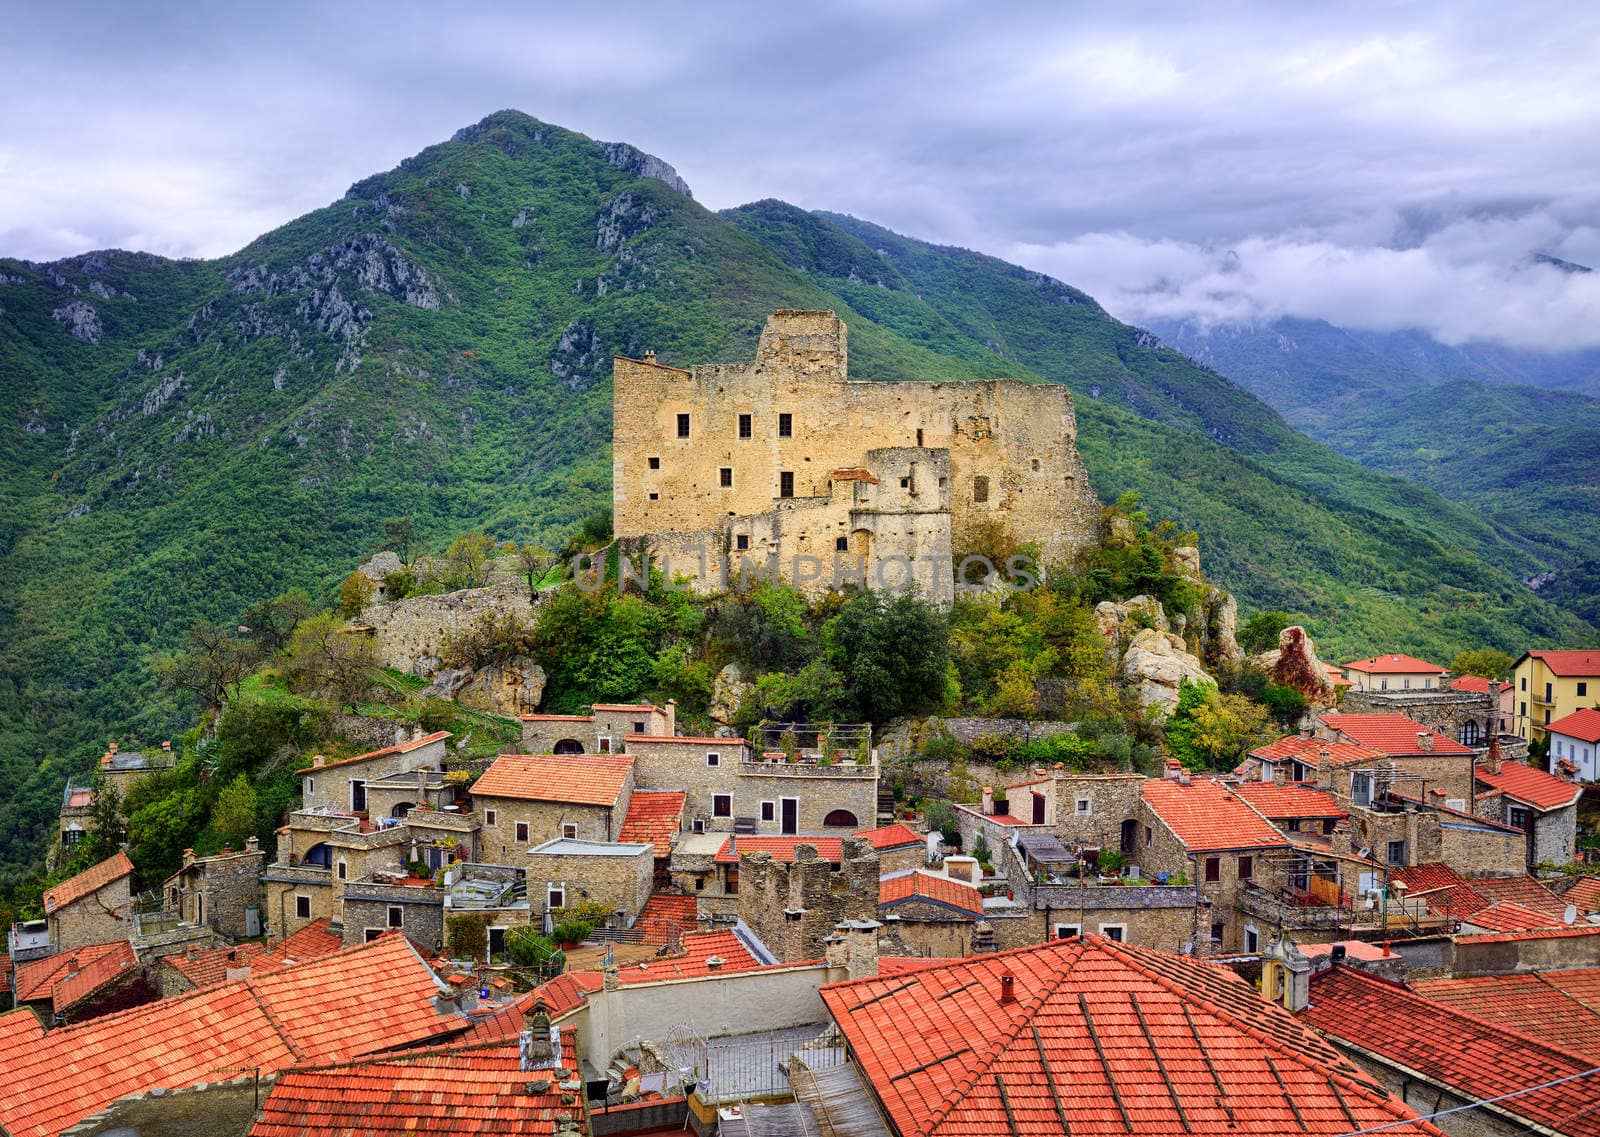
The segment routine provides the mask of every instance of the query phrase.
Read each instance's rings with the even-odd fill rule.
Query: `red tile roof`
[[[43,1039],[7,1021],[33,1015],[26,1011],[0,1016],[0,1126],[13,1137],[50,1137],[124,1095],[155,1087],[178,1088],[217,1079],[219,1067],[260,1067],[265,1073],[308,1062],[335,1062],[454,1033],[465,1028],[465,1019],[440,1014],[430,1001],[440,985],[403,936],[387,934],[377,940],[261,979],[227,983],[51,1031]]]
[[[64,806],[68,808],[86,808],[92,805],[94,800],[94,791],[87,789],[75,789],[70,792]]]
[[[1482,762],[1474,767],[1474,774],[1478,781],[1500,791],[1507,796],[1540,810],[1547,810],[1573,805],[1582,793],[1582,787],[1522,763],[1504,762],[1498,774],[1491,774]]]
[[[1461,935],[1455,937],[1456,941],[1468,943],[1506,943],[1537,940],[1574,938],[1600,934],[1600,926],[1590,925],[1576,925],[1569,927],[1558,927],[1520,932],[1492,933]]]
[[[643,942],[654,944],[666,944],[674,938],[674,932],[692,931],[697,925],[698,904],[694,896],[654,893],[646,902],[634,924],[643,934]]]
[[[187,980],[191,988],[198,988],[225,981],[229,970],[250,970],[252,961],[268,952],[265,943],[246,943],[191,953],[183,953],[166,956],[161,962]]]
[[[1334,730],[1347,736],[1360,745],[1376,749],[1388,756],[1455,755],[1472,755],[1472,749],[1434,731],[1399,713],[1350,714],[1331,713],[1321,716],[1321,720]],[[1425,750],[1419,745],[1418,734],[1432,735],[1432,750]]]
[[[1592,708],[1584,708],[1552,721],[1544,726],[1547,732],[1557,733],[1591,743],[1600,743],[1600,711]]]
[[[1560,902],[1573,904],[1581,915],[1600,911],[1600,877],[1590,877],[1581,878],[1574,886],[1558,896]]]
[[[719,863],[729,864],[738,863],[741,856],[756,852],[768,852],[776,862],[793,863],[797,846],[809,845],[815,848],[820,859],[836,864],[843,863],[842,838],[810,836],[764,836],[738,835],[729,837],[714,859]]]
[[[1496,902],[1462,919],[1464,925],[1482,932],[1515,932],[1536,930],[1559,926],[1559,919],[1538,911],[1510,902]]]
[[[1418,994],[1461,1012],[1537,1038],[1600,1063],[1600,968],[1533,972],[1416,982],[1411,985]]]
[[[473,1050],[453,1050],[328,1068],[292,1070],[280,1075],[263,1103],[249,1137],[444,1137],[448,1135],[554,1135],[559,1114],[573,1116],[579,1132],[588,1132],[584,1094],[562,1091],[558,1084],[577,1071],[571,1035],[563,1039],[561,1071],[522,1071],[516,1045]],[[543,1093],[528,1093],[528,1085],[538,1079],[550,1083]]]
[[[591,704],[591,711],[605,710],[612,711],[635,711],[663,713],[663,708],[658,707],[651,703],[642,704]]]
[[[321,769],[331,769],[390,755],[406,753],[430,744],[453,737],[450,731],[440,731],[388,747],[335,761],[325,762],[319,766],[314,764],[302,768],[296,772],[304,772]]]
[[[673,839],[680,830],[683,811],[687,796],[685,792],[635,790],[631,796],[629,807],[618,836],[620,843],[638,842],[654,844],[656,857],[670,857]]]
[[[1350,662],[1343,665],[1344,669],[1371,674],[1428,674],[1435,675],[1447,673],[1448,669],[1418,658],[1402,654],[1389,654]]]
[[[1443,914],[1447,913],[1458,918],[1474,913],[1488,906],[1490,901],[1473,889],[1469,881],[1450,867],[1441,863],[1429,863],[1413,866],[1391,868],[1390,881],[1404,883],[1411,897],[1420,894],[1431,912]]]
[[[865,838],[872,844],[873,848],[880,851],[924,844],[925,838],[902,823],[897,822],[887,826],[857,831],[854,836]]]
[[[683,955],[625,966],[619,969],[619,979],[624,984],[651,982],[705,976],[714,973],[707,960],[715,958],[724,961],[714,971],[723,973],[754,970],[765,966],[733,931],[688,934],[683,937]]]
[[[274,951],[256,958],[251,965],[253,974],[322,958],[344,949],[342,937],[329,931],[331,919],[321,918],[284,938]]]
[[[1489,680],[1483,677],[1468,675],[1462,675],[1451,680],[1448,685],[1449,690],[1471,693],[1488,693],[1489,685]]]
[[[1297,736],[1290,736],[1249,752],[1250,756],[1267,761],[1298,760],[1313,768],[1317,766],[1320,752],[1325,749],[1329,752],[1331,765],[1336,766],[1369,762],[1386,757],[1383,752],[1353,743],[1335,742]]]
[[[475,796],[606,806],[614,806],[632,769],[633,759],[625,755],[501,755],[472,787],[470,792]]]
[[[88,967],[103,958],[120,954],[122,949],[131,949],[129,941],[121,940],[80,946],[73,950],[18,964],[15,970],[16,1002],[21,1003],[54,999],[55,986],[68,976]]]
[[[1468,1015],[1396,985],[1337,966],[1312,978],[1310,1005],[1301,1017],[1329,1037],[1406,1068],[1469,1101],[1493,1098],[1583,1072],[1594,1065],[1591,1061],[1523,1034]],[[1499,1104],[1499,1108],[1572,1137],[1600,1137],[1600,1111],[1593,1110],[1597,1089],[1588,1081],[1570,1081],[1522,1095]]]
[[[971,917],[981,917],[983,912],[982,897],[977,888],[943,875],[913,871],[880,880],[879,908],[892,908],[908,902],[920,902],[931,903]]]
[[[1303,818],[1342,818],[1347,816],[1332,795],[1302,783],[1280,784],[1254,781],[1241,784],[1233,788],[1235,792],[1266,817],[1273,820]]]
[[[88,963],[79,960],[79,969],[66,974],[53,985],[52,996],[53,1012],[63,1014],[128,975],[130,969],[137,969],[138,962],[130,941],[120,941],[113,950]]]
[[[1143,785],[1143,799],[1152,812],[1169,828],[1189,852],[1198,852],[1288,846],[1288,840],[1240,798],[1214,779],[1202,778],[1186,786],[1170,779],[1148,780]]]
[[[52,913],[58,908],[72,903],[132,873],[135,869],[124,852],[119,851],[114,855],[53,887],[44,891],[43,896],[44,907],[47,914]]]
[[[1564,677],[1581,677],[1600,676],[1600,650],[1538,650],[1527,652],[1524,658],[1531,657],[1541,660],[1554,674]]]
[[[879,956],[879,977],[903,975],[936,967],[941,967],[960,962],[960,957],[923,957],[901,956]]]
[[[1190,1132],[1195,1135],[1257,1133],[1333,1135],[1416,1117],[1277,1004],[1261,999],[1246,983],[1220,965],[1089,937],[955,961],[902,974],[824,986],[821,994],[897,1132],[925,1137],[985,1137],[1005,1133],[1099,1137],[1103,1134]],[[1438,1130],[1421,1121],[1387,1131],[1394,1134],[1435,1134]],[[1012,976],[1015,1001],[1003,1002],[1002,976]]]
[[[1491,902],[1510,902],[1546,915],[1559,917],[1564,913],[1567,902],[1556,897],[1535,878],[1526,874],[1509,877],[1487,877],[1473,878],[1470,883],[1474,890]]]

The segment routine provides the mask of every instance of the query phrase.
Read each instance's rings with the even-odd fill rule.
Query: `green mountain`
[[[926,245],[860,222],[764,202],[720,216],[697,205],[669,166],[628,146],[600,143],[513,112],[499,112],[227,257],[201,263],[110,251],[43,265],[0,259],[0,373],[13,411],[0,426],[0,853],[0,870],[37,860],[68,771],[85,769],[110,737],[149,743],[183,730],[186,710],[159,692],[151,662],[195,619],[235,620],[253,603],[297,584],[325,593],[378,542],[382,517],[410,513],[432,547],[471,527],[505,538],[557,540],[609,496],[610,357],[652,349],[675,363],[747,358],[767,312],[778,307],[833,307],[850,323],[853,374],[876,380],[1005,376],[1070,384],[1079,397],[1081,445],[1102,498],[1138,489],[1154,512],[1201,531],[1209,571],[1250,605],[1305,611],[1332,655],[1390,647],[1445,656],[1460,646],[1574,642],[1595,632],[1519,585],[1548,566],[1542,551],[1417,485],[1374,475],[1299,434],[1245,390],[1111,318],[1089,297],[1061,283],[978,254]]]

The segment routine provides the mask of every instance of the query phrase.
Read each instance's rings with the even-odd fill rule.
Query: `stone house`
[[[104,784],[116,788],[124,800],[132,786],[150,774],[170,769],[174,766],[176,761],[170,741],[164,741],[157,752],[121,751],[117,742],[111,742],[106,753],[99,759],[98,773]]]
[[[1365,691],[1439,690],[1445,687],[1450,670],[1409,655],[1399,654],[1388,654],[1343,664],[1344,677],[1352,686],[1345,696]]]
[[[959,957],[972,953],[974,926],[984,919],[984,900],[976,884],[969,878],[970,868],[963,872],[962,863],[970,864],[970,858],[951,858],[948,872],[941,874],[919,869],[891,873],[879,879],[878,919],[898,942],[902,950],[912,955]]]
[[[50,948],[56,952],[69,951],[83,945],[128,939],[137,932],[132,891],[133,865],[124,852],[120,852],[43,892],[43,898]]]
[[[899,822],[868,830],[858,831],[855,835],[868,841],[878,853],[881,873],[885,875],[924,868],[929,862],[929,839]]]
[[[69,851],[95,828],[94,811],[95,794],[93,788],[77,785],[69,778],[63,790],[62,803],[59,813],[59,840],[64,852]]]
[[[1182,886],[1160,885],[1045,885],[1028,887],[1029,931],[1025,939],[1007,946],[1088,935],[1184,953],[1197,938],[1206,939],[1212,925],[1210,902],[1191,884]]]
[[[262,883],[265,859],[257,838],[249,837],[244,850],[236,852],[226,847],[219,854],[198,859],[191,848],[184,850],[182,867],[162,884],[162,910],[182,922],[208,926],[222,935],[237,939],[260,935],[264,927],[262,911],[265,896]]]
[[[428,735],[420,735],[388,747],[332,762],[317,755],[310,767],[302,768],[302,808],[340,810],[359,815],[370,815],[367,784],[396,775],[411,773],[420,769],[438,772],[442,770],[450,732],[441,731]]]
[[[341,921],[344,889],[347,882],[370,877],[375,872],[402,872],[415,853],[416,835],[404,824],[384,827],[354,815],[305,809],[290,814],[289,824],[278,830],[278,859],[263,870],[266,927],[273,935],[286,938],[319,919]]]
[[[471,797],[482,826],[479,836],[482,859],[492,863],[521,865],[530,847],[558,838],[605,842],[615,841],[627,814],[635,782],[635,757],[621,754],[584,754],[580,755],[501,755],[471,788]]]
[[[1474,789],[1473,773],[1474,749],[1398,713],[1349,714],[1329,713],[1319,717],[1318,735],[1330,741],[1352,743],[1383,754],[1387,763],[1373,770],[1360,763],[1343,763],[1341,767],[1350,771],[1349,796],[1359,806],[1389,787],[1417,798],[1439,798],[1451,809],[1471,812]],[[1341,784],[1335,791],[1342,796],[1344,788]]]
[[[806,591],[819,591],[846,577],[874,587],[901,587],[914,580],[931,599],[948,600],[954,593],[951,550],[970,547],[975,535],[999,531],[1017,542],[1037,542],[1047,563],[1065,562],[1095,537],[1099,508],[1075,445],[1076,425],[1071,397],[1064,387],[1013,381],[884,384],[848,380],[847,328],[833,312],[778,311],[770,315],[751,362],[677,369],[646,358],[614,360],[613,488],[615,532],[629,553],[647,549],[671,578],[686,577],[704,591],[719,590],[745,570],[772,574]]]
[[[341,908],[343,941],[347,947],[373,940],[391,930],[399,931],[426,952],[438,952],[444,945],[444,889],[435,886],[431,878],[410,877],[400,872],[379,872],[344,883]]]
[[[652,704],[594,704],[589,715],[526,714],[521,716],[522,730],[522,752],[530,754],[615,753],[625,751],[624,738],[629,735],[672,736],[676,730],[676,702],[669,699],[665,707],[657,707]]]
[[[655,869],[655,846],[647,843],[601,842],[556,838],[530,849],[526,856],[526,877],[530,900],[536,906],[542,903],[548,922],[546,930],[563,919],[563,910],[580,904],[599,905],[618,928],[632,925],[651,896]]]
[[[1499,684],[1486,681],[1483,690],[1475,690],[1446,687],[1425,690],[1393,691],[1349,691],[1340,703],[1341,711],[1350,715],[1399,714],[1443,737],[1482,752],[1492,737],[1497,737],[1502,748],[1521,754],[1526,752],[1526,742],[1501,728]]]
[[[1549,724],[1582,709],[1594,707],[1600,698],[1600,650],[1536,650],[1525,653],[1513,666],[1512,680],[1517,710],[1517,719],[1524,737],[1530,742],[1545,740]]]
[[[1523,763],[1500,761],[1497,753],[1491,752],[1490,758],[1474,767],[1478,784],[1477,807],[1482,816],[1503,822],[1527,833],[1526,868],[1540,864],[1566,865],[1574,860],[1576,848],[1577,808],[1584,788]]]

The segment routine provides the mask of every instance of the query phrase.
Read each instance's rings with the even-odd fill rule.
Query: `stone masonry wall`
[[[565,836],[563,825],[577,826],[572,836],[579,840],[609,842],[617,839],[631,794],[630,784],[617,807],[531,801],[474,795],[474,808],[483,822],[478,841],[480,859],[487,863],[525,865],[528,849],[547,841]],[[517,840],[518,822],[528,824],[527,840]],[[494,813],[493,824],[488,820],[491,809]]]
[[[430,679],[441,666],[446,640],[469,629],[478,620],[486,616],[513,615],[531,621],[534,611],[525,586],[507,582],[480,588],[373,604],[363,611],[360,621],[374,628],[374,639],[378,657],[386,665]]]
[[[765,851],[743,857],[737,914],[782,962],[790,963],[826,957],[826,939],[841,920],[876,920],[877,914],[879,867],[877,854],[865,839],[844,838],[843,864],[837,869],[817,855],[814,846],[798,845],[792,865],[776,861]]]
[[[426,950],[438,952],[443,944],[443,890],[434,888],[388,886],[365,882],[352,882],[343,898],[343,938],[348,947],[364,942],[369,932],[384,932],[394,926],[389,923],[390,908],[399,908],[401,922],[397,929]]]
[[[633,855],[586,855],[567,853],[532,854],[526,857],[528,895],[541,903],[551,884],[564,888],[568,903],[591,902],[601,904],[607,912],[624,911],[629,919],[636,917],[650,896],[653,881],[654,855],[652,846],[643,846]]]
[[[85,945],[128,938],[136,932],[130,888],[130,878],[125,876],[72,903],[60,907],[47,916],[51,946],[58,951],[65,951]]]

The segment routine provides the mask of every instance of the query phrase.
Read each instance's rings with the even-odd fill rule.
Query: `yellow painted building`
[[[1516,721],[1523,736],[1531,742],[1545,739],[1546,725],[1578,710],[1600,706],[1600,650],[1539,650],[1526,652],[1514,665],[1512,683],[1516,705]]]

